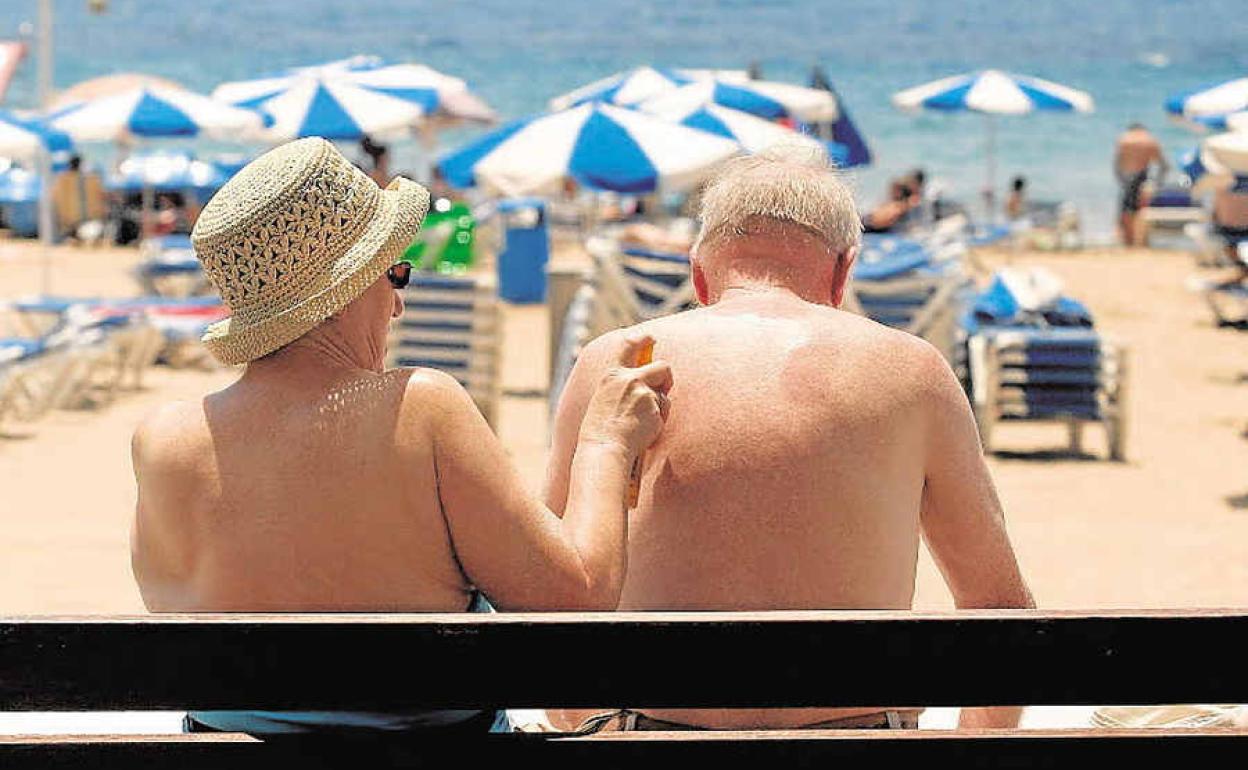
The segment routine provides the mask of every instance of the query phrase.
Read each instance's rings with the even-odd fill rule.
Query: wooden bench
[[[903,613],[746,613],[494,615],[176,616],[121,618],[37,618],[0,620],[0,708],[7,711],[212,709],[217,708],[383,710],[389,708],[600,706],[614,703],[659,706],[1067,705],[1243,702],[1248,699],[1248,615],[1234,612],[1196,611],[1103,614],[992,612],[922,615]],[[597,736],[499,735],[437,740],[414,737],[338,742],[307,738],[262,741],[239,735],[0,737],[0,768],[55,767],[285,768],[386,766],[592,768],[835,766],[890,767],[912,762],[925,767],[1118,767],[1147,761],[1149,766],[1234,767],[1248,758],[1248,729],[1070,730],[1040,731],[887,731],[646,733]]]

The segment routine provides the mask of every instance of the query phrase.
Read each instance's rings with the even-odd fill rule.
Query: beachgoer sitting
[[[1134,123],[1117,139],[1114,163],[1115,174],[1121,188],[1119,226],[1121,240],[1126,246],[1144,245],[1137,213],[1149,204],[1149,193],[1146,187],[1151,169],[1157,168],[1159,179],[1163,179],[1169,167],[1160,143],[1142,124]]]
[[[132,439],[139,498],[132,537],[133,567],[145,603],[151,611],[333,612],[337,611],[456,612],[479,607],[482,593],[500,609],[613,609],[621,591],[627,523],[624,502],[632,459],[653,440],[661,426],[660,395],[671,372],[660,361],[639,369],[607,365],[576,442],[569,501],[560,520],[530,495],[469,396],[450,376],[431,370],[383,370],[387,327],[404,309],[396,289],[406,284],[411,267],[395,261],[419,229],[429,201],[424,188],[399,177],[383,191],[323,139],[305,139],[276,148],[242,170],[206,206],[192,235],[196,254],[234,315],[209,329],[203,341],[221,362],[248,365],[234,385],[197,401],[170,405],[147,419]],[[495,713],[418,711],[400,714],[204,712],[193,713],[188,727],[260,733],[439,727],[484,732],[495,722]],[[622,342],[619,355],[633,358],[644,339]]]
[[[663,434],[646,455],[639,505],[630,515],[629,565],[620,610],[721,610],[910,609],[921,534],[961,608],[1032,607],[1032,600],[1015,559],[966,395],[939,352],[923,340],[838,309],[861,240],[851,193],[822,159],[774,148],[768,153],[728,161],[710,182],[702,198],[701,229],[692,254],[692,278],[701,307],[604,336],[587,345],[577,362],[557,411],[546,502],[555,512],[567,505],[577,436],[591,401],[592,387],[624,350],[626,335],[642,332],[656,339],[656,351],[673,366],[671,409]],[[915,712],[880,708],[708,710],[650,709],[612,713],[590,725],[610,729],[858,727],[913,725]],[[1017,711],[966,710],[963,725],[1005,725],[1017,720]],[[566,729],[581,722],[584,713],[552,712],[553,721]],[[829,665],[855,666],[828,650]],[[724,677],[732,679],[731,661],[725,661]]]
[[[891,232],[898,227],[913,208],[915,199],[913,189],[909,183],[903,180],[894,180],[890,185],[889,199],[874,208],[863,220],[863,229],[870,233],[884,233]]]

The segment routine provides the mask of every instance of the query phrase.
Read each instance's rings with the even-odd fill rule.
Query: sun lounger
[[[971,293],[971,281],[962,268],[958,241],[952,240],[939,246],[943,253],[938,255],[919,241],[888,236],[867,236],[853,272],[849,292],[849,309],[859,308],[863,314],[875,321],[919,336],[929,341],[951,359],[956,339],[956,322],[959,312]]]
[[[1060,295],[1060,285],[1043,285],[1055,279],[1040,275],[1032,286],[1039,286],[1036,296],[1024,297],[1026,287],[1001,273],[961,320],[966,335],[965,358],[955,370],[965,377],[985,451],[992,451],[995,428],[1003,421],[1055,421],[1067,424],[1071,452],[1082,452],[1082,427],[1089,422],[1099,422],[1106,431],[1109,458],[1121,461],[1125,455],[1125,408],[1127,389],[1127,358],[1125,349],[1095,331],[1091,315],[1081,303]]]
[[[599,292],[600,301],[608,305],[612,314],[620,319],[619,326],[625,326],[688,309],[696,304],[689,271],[689,259],[687,254],[671,254],[633,247],[623,247],[614,239],[600,236],[587,240],[586,247],[594,262],[593,281]]]
[[[495,285],[491,279],[476,274],[453,277],[415,272],[403,295],[405,310],[403,317],[391,327],[389,346],[389,366],[426,367],[441,370],[456,378],[467,391],[490,424],[496,425],[500,389],[499,372],[502,326]]]
[[[138,278],[146,293],[157,296],[184,297],[202,294],[211,290],[211,286],[204,275],[199,262],[195,256],[189,235],[167,235],[145,240],[140,248],[144,259],[138,270]]]
[[[592,284],[584,283],[568,305],[560,326],[560,333],[553,350],[553,362],[549,400],[549,416],[553,422],[561,395],[580,353],[589,342],[602,332],[596,329],[595,319],[598,302],[597,291]]]

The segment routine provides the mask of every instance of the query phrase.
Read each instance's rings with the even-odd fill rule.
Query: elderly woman
[[[204,209],[193,234],[196,254],[234,315],[209,329],[203,340],[218,360],[247,366],[238,382],[195,403],[172,404],[146,420],[132,439],[139,500],[132,538],[133,568],[145,602],[152,611],[465,611],[480,592],[501,609],[613,609],[619,600],[625,565],[627,479],[634,460],[661,429],[660,393],[669,386],[669,369],[662,363],[626,369],[645,339],[635,337],[597,389],[580,433],[568,509],[560,519],[528,493],[471,399],[452,378],[432,370],[383,370],[387,326],[404,309],[397,290],[407,284],[408,266],[395,262],[418,230],[429,201],[425,189],[400,177],[383,190],[322,139],[305,139],[274,149],[242,170]],[[188,727],[266,733],[345,727],[489,729],[494,713],[456,712],[385,714],[213,712],[192,714]]]

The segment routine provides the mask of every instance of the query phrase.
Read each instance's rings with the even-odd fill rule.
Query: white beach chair
[[[389,366],[426,367],[444,371],[457,379],[470,395],[491,426],[496,426],[500,393],[500,356],[502,344],[502,324],[495,283],[491,278],[473,274],[453,277],[414,272],[410,285],[404,292],[405,313],[391,328],[389,343]]]
[[[586,249],[594,261],[593,281],[598,289],[601,302],[609,306],[610,312],[622,321],[618,326],[625,326],[688,309],[697,305],[689,271],[688,255],[668,254],[630,247],[622,247],[617,240],[599,235],[586,241]]]

